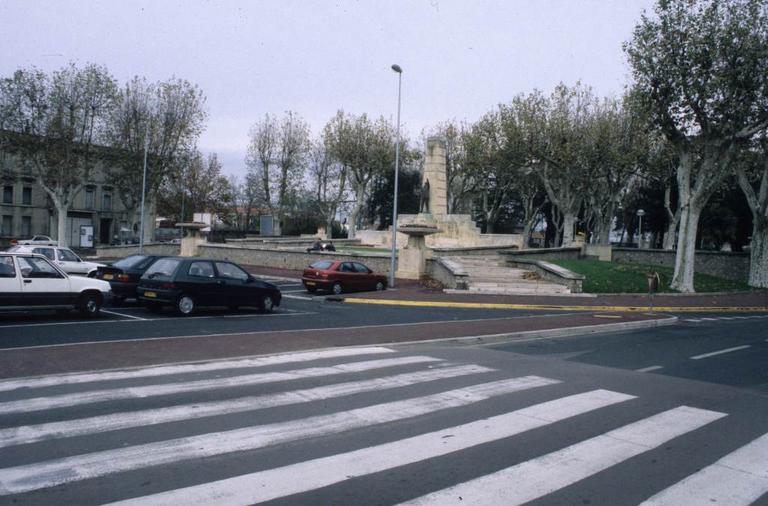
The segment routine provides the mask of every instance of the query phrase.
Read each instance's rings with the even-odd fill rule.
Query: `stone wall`
[[[748,253],[726,252],[696,251],[694,269],[696,273],[702,273],[730,280],[747,282],[748,278],[750,258]],[[676,252],[672,250],[625,248],[613,248],[612,255],[613,262],[622,263],[634,263],[646,265],[656,265],[674,268],[675,256]]]
[[[460,247],[432,248],[433,256],[490,256],[503,253],[519,251],[519,247],[515,246],[503,245],[505,246],[488,246],[466,247]]]
[[[514,251],[508,251],[500,252],[507,256],[507,260],[513,260],[517,258],[523,259],[551,261],[552,260],[575,260],[581,257],[581,247],[564,247],[562,248],[539,248]]]
[[[114,246],[100,246],[96,248],[96,255],[100,258],[123,258],[132,255],[138,254],[139,245],[116,245]],[[144,254],[151,255],[157,255],[176,256],[180,254],[180,245],[168,243],[151,243],[143,245]]]
[[[225,244],[208,244],[199,245],[198,254],[203,257],[228,260],[243,264],[297,270],[302,270],[316,261],[323,259],[340,259],[358,261],[377,272],[388,273],[390,266],[390,256],[385,254],[361,253],[346,254],[337,252],[316,252],[308,253],[304,251],[279,249],[275,248],[271,249],[264,247],[256,248]]]

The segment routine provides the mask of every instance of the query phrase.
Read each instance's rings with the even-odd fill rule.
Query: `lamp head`
[[[402,73],[402,68],[398,65],[397,64],[393,64],[391,67],[393,71],[394,71],[398,73]]]

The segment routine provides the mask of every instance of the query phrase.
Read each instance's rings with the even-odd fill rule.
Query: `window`
[[[31,251],[34,253],[43,255],[50,260],[54,261],[55,259],[55,252],[53,248],[35,248]]]
[[[14,265],[13,258],[9,256],[0,256],[0,278],[12,278],[16,277]]]
[[[80,262],[81,260],[75,253],[68,249],[59,249],[58,252],[60,261],[75,262]]]
[[[31,231],[32,217],[30,216],[22,216],[21,221],[21,237],[28,237],[31,235]]]
[[[107,193],[106,192],[103,196],[102,209],[105,210],[111,210],[112,208],[112,199],[111,194]]]
[[[179,259],[164,258],[166,259],[160,259],[154,263],[148,268],[143,277],[151,279],[161,276],[169,277],[173,275],[180,263]]]
[[[32,188],[30,187],[24,187],[22,190],[22,204],[25,205],[31,205],[32,203]]]
[[[371,272],[365,265],[359,263],[353,262],[353,266],[354,266],[356,272],[360,273],[364,273],[367,274]]]
[[[11,185],[6,185],[3,189],[3,203],[6,204],[12,204],[13,202],[13,193],[14,187]]]
[[[323,260],[322,261],[318,261],[310,265],[311,268],[321,270],[325,270],[332,266],[333,261]]]
[[[189,276],[200,277],[214,277],[214,272],[212,264],[209,262],[192,262],[189,267],[188,272]]]
[[[355,272],[353,267],[351,263],[346,262],[341,264],[338,270],[341,272],[348,272],[352,273]]]
[[[17,257],[18,259],[20,270],[23,278],[63,278],[63,275],[45,259],[37,257]]]
[[[2,215],[2,224],[0,228],[0,235],[5,236],[13,236],[13,216],[9,215]]]
[[[94,193],[95,195],[94,189],[90,188],[86,189],[85,198],[85,208],[88,209],[94,209]]]
[[[244,281],[249,278],[249,274],[237,266],[233,264],[220,262],[216,262],[216,267],[218,271],[220,277],[222,277]]]

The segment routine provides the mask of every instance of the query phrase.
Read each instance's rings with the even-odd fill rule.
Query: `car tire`
[[[333,294],[338,295],[342,293],[343,291],[343,287],[341,283],[339,282],[335,282],[332,286],[331,290]]]
[[[184,316],[188,316],[192,314],[196,309],[196,305],[195,301],[193,297],[188,295],[183,294],[176,300],[176,312],[180,315]]]
[[[386,283],[382,281],[378,281],[375,286],[375,290],[378,291],[382,291],[386,289]]]
[[[261,307],[261,311],[265,313],[270,313],[274,311],[274,299],[269,295],[262,297]]]
[[[92,293],[88,293],[81,295],[77,308],[83,316],[90,318],[98,316],[101,308],[101,297]]]

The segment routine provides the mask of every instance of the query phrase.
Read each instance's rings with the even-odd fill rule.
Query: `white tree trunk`
[[[563,230],[562,247],[568,247],[572,245],[574,238],[574,226],[576,219],[576,215],[569,211],[565,211],[563,215],[562,230]]]
[[[664,236],[663,248],[666,250],[673,250],[675,246],[676,240],[676,232],[678,224],[679,219],[679,215],[676,215],[674,221],[669,221],[667,225],[667,229]]]
[[[363,187],[363,189],[358,189],[356,193],[356,201],[350,214],[350,218],[348,221],[348,238],[352,239],[356,237],[357,223],[358,218],[362,210],[365,195],[365,191]]]
[[[683,208],[680,217],[679,227],[680,227],[677,243],[677,252],[675,260],[675,269],[672,281],[670,287],[684,293],[694,293],[694,273],[695,251],[695,244],[701,209],[690,204]]]
[[[748,284],[753,287],[768,288],[768,221],[764,218],[759,218],[753,220],[753,226],[752,239],[750,249],[750,268]]]
[[[67,215],[68,207],[60,204],[54,201],[57,217],[57,227],[58,247],[68,247],[68,240],[69,232],[67,228]]]

